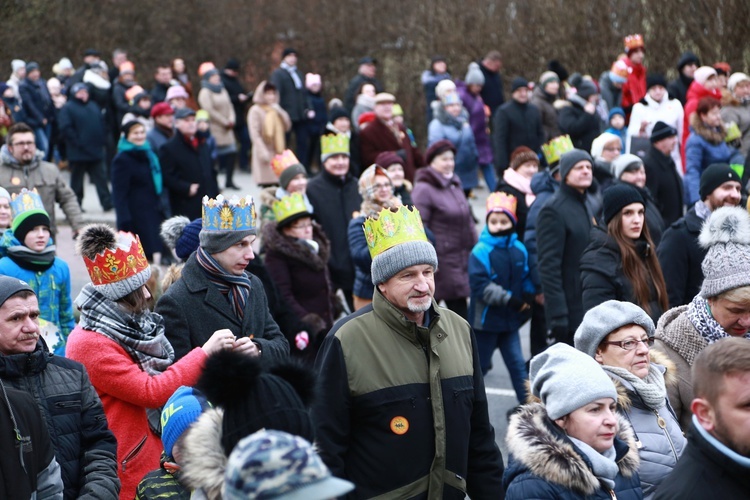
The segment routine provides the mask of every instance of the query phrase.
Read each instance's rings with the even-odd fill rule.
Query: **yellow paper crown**
[[[516,219],[517,200],[515,196],[502,192],[493,192],[488,198],[486,202],[486,213],[489,214],[493,212],[503,212],[510,216],[515,223]]]
[[[644,48],[644,42],[642,34],[632,34],[624,37],[624,43],[626,50],[632,50],[638,48]]]
[[[378,214],[378,218],[369,218],[365,220],[363,227],[370,254],[372,258],[397,245],[408,242],[417,241],[428,241],[419,211],[414,207],[400,206],[397,210],[385,208]]]
[[[548,165],[551,165],[559,161],[562,154],[575,148],[569,135],[564,135],[562,136],[558,136],[542,146],[542,150]]]
[[[347,156],[350,154],[349,143],[349,137],[344,134],[330,134],[321,136],[321,156],[325,157],[337,154],[346,154]]]
[[[276,176],[279,177],[284,170],[293,165],[301,163],[300,162],[291,150],[287,149],[283,153],[275,155],[271,162],[271,166]]]
[[[308,210],[303,197],[300,193],[294,193],[288,196],[285,196],[273,203],[272,208],[277,223],[281,223],[293,216],[301,214],[309,214]]]

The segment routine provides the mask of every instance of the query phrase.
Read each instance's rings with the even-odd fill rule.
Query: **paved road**
[[[500,355],[496,351],[493,361],[494,368],[488,373],[485,380],[489,402],[490,417],[495,429],[497,441],[507,463],[507,456],[504,439],[507,426],[506,413],[517,404],[508,373]],[[59,223],[64,221],[64,214],[58,209],[57,216],[59,228],[57,243],[58,255],[68,263],[71,269],[72,289],[72,298],[76,297],[80,290],[89,280],[83,261],[75,252],[70,227]],[[115,216],[113,211],[104,214],[99,203],[93,185],[86,183],[83,205],[85,211],[84,217],[87,221],[115,223]],[[226,194],[252,194],[256,199],[260,190],[254,183],[250,174],[240,172],[234,175],[234,182],[244,190],[238,191],[230,191]],[[484,218],[485,202],[488,194],[485,188],[475,190],[475,197],[471,200],[472,210],[481,221],[480,228]],[[529,357],[528,323],[521,331],[522,343],[526,359]]]

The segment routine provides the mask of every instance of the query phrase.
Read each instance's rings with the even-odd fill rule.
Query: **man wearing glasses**
[[[59,204],[71,226],[75,237],[83,224],[81,210],[74,192],[64,181],[57,166],[43,160],[43,153],[37,150],[33,130],[23,122],[14,125],[9,129],[5,144],[0,150],[0,185],[13,194],[20,192],[22,188],[36,189],[42,200],[45,209],[49,215],[51,224],[50,228],[52,236],[56,235],[55,203]]]

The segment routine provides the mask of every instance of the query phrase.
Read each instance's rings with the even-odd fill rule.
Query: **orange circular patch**
[[[21,179],[17,177],[12,177],[11,182],[12,185],[17,186],[21,184]]]
[[[392,419],[390,423],[390,428],[392,432],[398,435],[403,435],[408,431],[409,427],[409,423],[406,418],[401,416],[397,416]]]

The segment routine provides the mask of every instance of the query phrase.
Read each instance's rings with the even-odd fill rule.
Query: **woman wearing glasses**
[[[662,272],[646,221],[644,200],[638,190],[628,183],[619,183],[604,191],[604,219],[606,230],[596,226],[592,227],[590,241],[580,261],[582,296],[584,309],[588,310],[608,300],[626,301],[641,306],[655,323],[668,306],[668,297]]]
[[[664,314],[657,323],[655,349],[667,355],[676,366],[679,383],[674,387],[669,388],[669,397],[683,430],[688,430],[692,415],[690,406],[694,396],[690,371],[696,356],[708,345],[727,337],[744,337],[750,341],[750,259],[750,216],[744,208],[734,207],[722,207],[711,213],[700,234],[699,241],[703,247],[708,249],[702,264],[704,278],[700,291],[688,305],[675,307]]]
[[[575,347],[597,361],[618,387],[618,411],[626,417],[632,425],[641,462],[639,473],[644,498],[651,498],[662,479],[668,475],[676,464],[686,444],[676,415],[668,398],[668,387],[677,385],[677,375],[674,366],[667,357],[649,349],[654,343],[655,326],[650,317],[639,307],[631,303],[609,300],[595,307],[587,312],[574,337]]]

